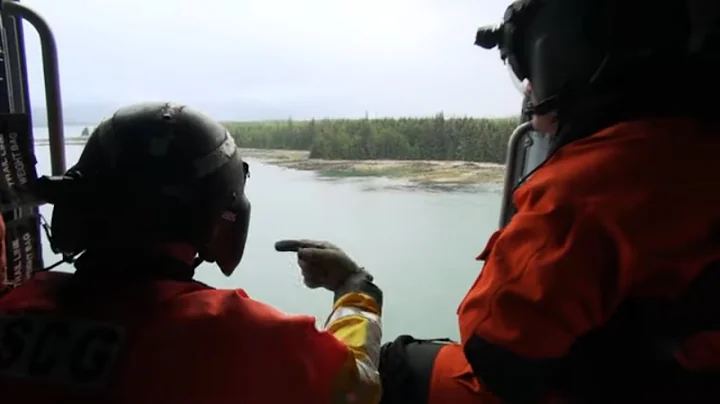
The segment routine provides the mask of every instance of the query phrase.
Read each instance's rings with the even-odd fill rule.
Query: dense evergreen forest
[[[518,118],[489,119],[485,118],[445,118],[442,113],[434,117],[424,118],[401,118],[328,120],[260,122],[225,122],[226,126],[240,147],[252,148],[310,150],[310,158],[331,159],[386,159],[457,160],[504,163],[509,136],[518,123]]]

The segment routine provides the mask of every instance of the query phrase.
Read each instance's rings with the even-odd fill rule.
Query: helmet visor
[[[519,93],[524,95],[528,94],[529,90],[529,81],[526,79],[520,79],[515,72],[510,63],[505,63],[506,68],[511,79],[513,85]]]

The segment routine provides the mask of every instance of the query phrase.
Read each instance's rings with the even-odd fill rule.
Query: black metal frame
[[[521,182],[539,165],[547,158],[550,144],[550,138],[532,128],[531,117],[522,112],[521,117],[521,124],[514,130],[509,139],[503,192],[499,222],[500,229],[507,225],[516,212],[512,199],[514,191]],[[523,103],[523,109],[527,103],[527,98]]]
[[[7,112],[30,114],[31,109],[28,91],[27,69],[21,20],[26,21],[35,28],[40,37],[46,100],[47,120],[51,157],[52,175],[62,175],[65,171],[65,164],[64,131],[58,61],[56,41],[48,24],[38,13],[14,0],[3,0],[0,4],[0,14],[2,14],[3,32],[3,48],[8,50],[5,55],[3,66],[6,76],[10,78],[2,90],[5,94],[0,94],[0,103],[7,102],[11,109]]]
[[[0,196],[2,200],[2,215],[6,229],[5,240],[7,266],[0,269],[0,293],[21,284],[38,271],[43,271],[40,203],[30,192],[37,177],[34,142],[31,114],[31,104],[28,92],[28,73],[22,21],[27,21],[38,33],[41,43],[52,175],[62,175],[65,171],[65,155],[62,108],[58,67],[57,48],[54,37],[47,23],[38,13],[14,0],[0,0],[0,161],[2,168],[0,178]]]

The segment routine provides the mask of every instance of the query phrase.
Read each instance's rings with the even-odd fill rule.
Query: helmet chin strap
[[[61,252],[62,258],[56,262],[48,266],[43,268],[40,272],[48,271],[53,269],[64,263],[70,264],[74,263],[77,256],[72,255]],[[44,232],[45,232],[46,236],[50,242],[51,246],[52,246],[53,235],[52,234],[51,227],[47,221],[42,214],[39,214],[40,222]],[[54,249],[52,250],[56,253],[59,253]]]
[[[558,96],[552,96],[536,104],[530,102],[527,107],[525,112],[532,115],[544,115],[551,112],[556,111],[560,108],[561,103]]]
[[[42,269],[40,272],[49,271],[65,263],[72,264],[76,261],[77,257],[81,254],[73,255],[62,253],[62,258],[56,262]],[[41,225],[48,239],[52,246],[52,238],[53,240],[52,230],[50,225],[41,213],[40,218]],[[197,256],[193,258],[191,266],[193,270],[206,261],[199,253]],[[54,250],[54,252],[58,252]]]

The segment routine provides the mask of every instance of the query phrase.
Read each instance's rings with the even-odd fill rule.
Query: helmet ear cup
[[[84,222],[83,212],[78,210],[73,204],[59,203],[54,206],[53,210],[53,214],[51,222],[52,236],[50,243],[53,251],[57,253],[61,253],[65,255],[75,256],[79,254],[84,250],[83,246],[87,245],[89,237],[88,227]]]
[[[82,252],[89,237],[89,229],[88,222],[92,214],[92,206],[87,206],[81,202],[86,200],[82,194],[83,190],[87,185],[88,180],[84,178],[81,173],[72,167],[64,176],[40,177],[35,184],[33,192],[40,199],[54,205],[51,226],[52,231],[50,239],[51,248],[56,253],[61,253],[65,255],[74,256]]]

